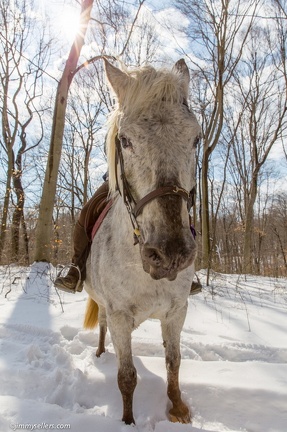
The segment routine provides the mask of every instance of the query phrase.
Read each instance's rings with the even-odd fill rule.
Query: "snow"
[[[193,423],[189,425],[171,423],[166,419],[169,403],[166,393],[166,376],[164,355],[159,322],[155,320],[148,320],[133,333],[133,353],[138,375],[138,382],[134,397],[134,414],[137,426],[128,426],[121,421],[122,409],[121,397],[117,385],[117,364],[110,336],[107,337],[107,352],[97,359],[95,355],[99,331],[84,331],[82,325],[87,297],[86,293],[69,294],[57,292],[52,283],[56,270],[46,264],[38,263],[26,268],[14,266],[0,267],[0,432],[15,430],[71,430],[77,432],[180,432],[211,431],[284,432],[287,428],[287,280],[263,277],[213,274],[210,287],[204,286],[202,293],[190,297],[188,312],[181,339],[182,362],[180,372],[180,380],[183,397],[193,412]]]

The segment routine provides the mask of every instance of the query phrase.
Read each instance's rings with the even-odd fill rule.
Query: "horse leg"
[[[117,312],[108,317],[108,325],[117,357],[118,365],[118,386],[122,396],[123,406],[123,415],[122,420],[127,424],[135,423],[133,415],[133,395],[137,382],[137,373],[132,360],[131,339],[131,335],[133,328],[133,319],[122,312]]]
[[[100,355],[105,352],[105,340],[107,329],[106,312],[104,307],[99,305],[99,319],[98,317],[99,322],[99,326],[100,330],[99,335],[99,340],[98,347],[96,352],[96,356],[98,357],[102,356]]]
[[[167,391],[168,396],[173,405],[169,412],[169,418],[171,422],[189,423],[191,422],[191,418],[189,409],[186,404],[182,401],[179,386],[179,370],[181,357],[180,352],[180,335],[186,314],[186,307],[179,310],[177,314],[171,317],[167,317],[166,319],[161,321],[163,338],[165,350],[167,374],[167,380],[168,384]]]

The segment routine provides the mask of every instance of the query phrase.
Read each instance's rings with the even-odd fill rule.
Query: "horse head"
[[[189,210],[187,204],[189,192],[195,187],[195,164],[196,148],[200,134],[200,127],[195,116],[188,105],[189,72],[184,60],[179,60],[171,70],[156,70],[150,66],[129,71],[118,69],[105,60],[106,75],[117,100],[117,104],[111,116],[107,142],[110,187],[114,191],[118,188],[128,208],[135,231],[138,236],[143,269],[154,279],[166,278],[174,281],[178,273],[193,264],[196,254],[196,244],[190,229]]]

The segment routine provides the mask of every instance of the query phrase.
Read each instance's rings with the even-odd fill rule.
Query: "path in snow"
[[[214,275],[212,287],[204,288],[203,293],[190,298],[188,313],[181,339],[182,361],[180,373],[181,386],[184,398],[193,411],[194,419],[192,425],[171,424],[166,419],[167,407],[165,362],[159,323],[155,320],[148,320],[133,333],[133,355],[138,374],[138,383],[134,398],[135,427],[125,425],[120,421],[122,405],[116,382],[117,368],[115,355],[109,334],[107,338],[107,352],[98,359],[94,356],[99,332],[85,331],[81,327],[85,308],[86,294],[71,295],[64,293],[59,295],[52,287],[50,273],[44,265],[37,264],[28,269],[12,268],[2,268],[0,278],[0,350],[0,432],[12,431],[10,425],[46,422],[48,424],[69,424],[74,432],[116,432],[120,431],[161,432],[210,431],[285,432],[287,423],[287,297],[286,280],[250,277],[246,280],[237,276]],[[64,314],[59,300],[63,302]]]

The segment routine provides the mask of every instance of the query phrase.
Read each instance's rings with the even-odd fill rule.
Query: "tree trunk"
[[[3,254],[3,250],[4,250],[7,231],[7,225],[8,213],[11,189],[12,168],[12,164],[11,164],[8,156],[8,167],[6,179],[6,186],[4,199],[3,206],[2,216],[1,220],[0,241],[0,261],[1,259]]]
[[[202,190],[202,197],[201,216],[202,224],[201,228],[202,238],[202,255],[201,262],[202,268],[209,268],[210,250],[210,233],[209,218],[208,185],[208,161],[209,153],[205,148],[202,163],[201,184]]]
[[[18,262],[19,258],[19,249],[20,229],[20,225],[24,218],[24,207],[25,197],[23,188],[21,180],[21,172],[17,172],[16,173],[14,169],[13,180],[14,191],[17,198],[16,206],[13,212],[11,234],[11,244],[12,262]],[[26,254],[25,261],[28,262],[29,258]]]
[[[21,219],[21,221],[23,232],[23,236],[24,246],[25,256],[24,256],[26,265],[27,264],[29,264],[29,238],[26,223],[24,215],[24,211],[23,211]]]
[[[8,116],[8,98],[9,82],[7,78],[9,75],[8,60],[6,63],[6,70],[4,83],[3,88],[3,98],[1,110],[2,112],[1,124],[2,130],[3,141],[5,144],[7,155],[7,169],[6,180],[5,193],[3,205],[3,209],[1,221],[0,238],[0,260],[1,260],[3,252],[5,245],[6,236],[7,232],[7,223],[9,206],[11,190],[11,182],[14,162],[13,159],[13,147],[15,140],[15,130],[11,133]]]
[[[278,240],[279,246],[282,256],[284,264],[285,269],[287,272],[287,258],[286,249],[284,249],[284,246],[280,235],[278,231],[276,226],[275,225],[272,229]]]
[[[54,113],[49,152],[48,157],[43,189],[36,232],[36,239],[34,261],[50,261],[52,248],[52,233],[53,223],[52,218],[57,184],[57,180],[62,148],[62,144],[64,129],[68,92],[75,72],[81,49],[84,44],[84,39],[90,18],[91,8],[92,10],[93,0],[82,0],[81,13],[81,21],[80,31],[77,35],[70,52],[63,73],[62,77],[58,85],[55,103]]]
[[[249,200],[247,204],[245,222],[244,244],[243,259],[243,272],[246,274],[250,274],[253,272],[253,268],[252,247],[253,241],[254,219],[254,206],[257,196],[257,192],[258,174],[254,174],[252,180],[250,191],[250,195]]]
[[[23,235],[24,241],[25,250],[25,254],[24,258],[27,265],[29,261],[29,256],[28,237],[26,229],[25,218],[24,213],[25,197],[25,193],[22,182],[23,169],[22,158],[27,146],[26,135],[25,129],[30,123],[33,117],[33,116],[29,108],[30,116],[29,118],[22,127],[21,135],[20,133],[21,146],[18,151],[17,156],[14,162],[14,150],[12,150],[13,158],[13,165],[12,176],[14,192],[16,195],[16,205],[13,212],[11,234],[11,254],[12,262],[18,262],[19,258],[20,227],[21,223],[24,231]]]

